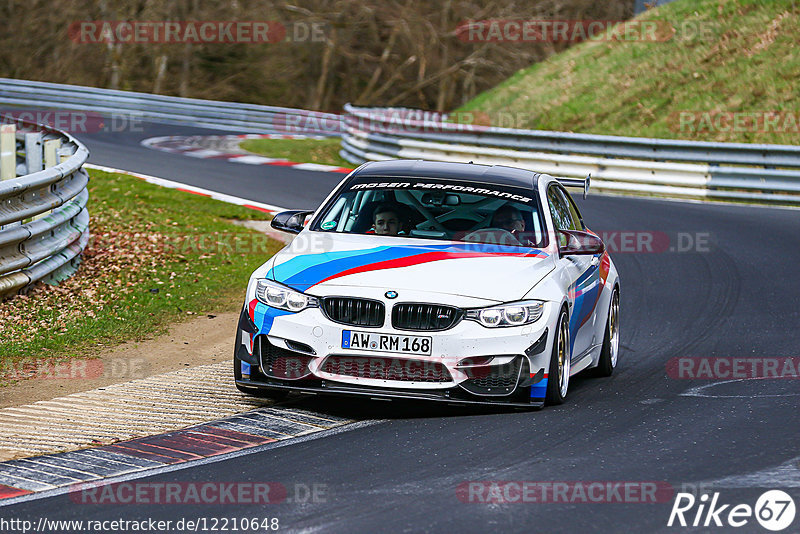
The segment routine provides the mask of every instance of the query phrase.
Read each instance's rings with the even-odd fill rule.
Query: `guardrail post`
[[[61,145],[61,139],[51,139],[44,141],[44,167],[49,168],[55,166],[59,163],[58,161],[57,152]]]
[[[61,146],[61,139],[50,139],[43,142],[44,168],[49,168],[57,165],[69,157]],[[51,214],[53,210],[49,210],[35,216],[30,220],[38,220]]]
[[[13,124],[4,124],[0,126],[0,180],[3,180],[16,178],[16,126]]]
[[[42,134],[38,132],[25,134],[25,151],[27,174],[29,174],[43,170],[43,153]]]

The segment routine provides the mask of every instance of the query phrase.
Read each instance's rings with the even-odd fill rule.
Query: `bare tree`
[[[365,105],[400,105],[450,111],[527,66],[571,45],[566,42],[498,42],[466,39],[458,30],[467,20],[623,20],[632,16],[633,0],[437,0],[155,0],[97,0],[91,4],[75,0],[61,0],[55,10],[51,1],[42,0],[8,0],[0,9],[5,23],[0,38],[5,53],[0,58],[0,76],[89,85],[194,97],[337,110],[347,101]],[[269,21],[272,27],[284,27],[288,36],[278,42],[248,43],[83,42],[67,31],[81,21]],[[306,39],[299,39],[310,26],[324,29],[322,35],[306,32]]]

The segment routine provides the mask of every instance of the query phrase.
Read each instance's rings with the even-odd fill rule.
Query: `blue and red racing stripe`
[[[466,243],[457,244],[381,247],[297,256],[272,268],[266,277],[281,282],[299,291],[306,291],[315,285],[334,279],[354,274],[378,270],[398,268],[451,259],[461,259],[475,257],[510,256],[515,257],[547,258],[548,254],[540,250],[508,246]]]

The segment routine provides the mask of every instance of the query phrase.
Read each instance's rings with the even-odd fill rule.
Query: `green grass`
[[[239,310],[248,278],[252,271],[283,246],[261,234],[231,223],[232,219],[268,219],[267,214],[195,195],[155,186],[131,177],[94,171],[89,185],[92,240],[84,253],[84,261],[77,273],[57,286],[41,285],[28,294],[0,303],[0,366],[21,357],[61,358],[82,355],[91,356],[99,347],[152,336],[164,332],[168,324],[203,314]]]
[[[678,0],[643,14],[638,20],[660,21],[656,35],[667,37],[671,26],[677,31],[669,40],[657,42],[595,40],[582,43],[518,73],[502,84],[480,95],[459,110],[485,113],[496,122],[502,117],[514,121],[516,127],[574,132],[715,141],[800,144],[799,124],[792,127],[792,119],[800,120],[800,93],[797,89],[800,76],[800,55],[796,52],[800,38],[800,3],[788,0]],[[681,113],[782,113],[779,126],[755,127],[708,127],[698,119],[693,122]]]
[[[240,144],[240,148],[262,155],[275,158],[279,158],[301,163],[316,163],[351,168],[352,164],[340,157],[341,141],[338,137],[321,139],[257,139],[247,140]]]

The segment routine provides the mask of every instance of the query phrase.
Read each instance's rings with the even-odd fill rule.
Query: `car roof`
[[[535,189],[540,174],[535,172],[517,168],[495,165],[486,165],[467,163],[439,162],[419,160],[386,160],[388,161],[371,162],[364,164],[351,174],[351,179],[358,179],[366,177],[381,177],[438,178],[459,181],[477,182],[494,185],[522,187],[528,189]]]

